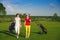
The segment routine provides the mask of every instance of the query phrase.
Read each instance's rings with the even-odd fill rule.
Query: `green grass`
[[[25,38],[25,28],[22,22],[22,25],[20,35],[18,39],[17,39],[15,35],[15,31],[14,30],[14,34],[8,32],[8,28],[11,22],[4,22],[0,23],[0,40],[60,40],[60,22],[54,22],[42,21],[43,25],[47,28],[48,32],[47,34],[38,34],[39,30],[40,32],[41,30],[37,24],[39,23],[37,22],[32,22],[31,25],[31,33],[30,38]]]

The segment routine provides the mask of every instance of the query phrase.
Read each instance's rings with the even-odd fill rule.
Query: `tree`
[[[0,15],[6,15],[6,9],[5,11],[6,8],[2,5],[4,4],[0,3]]]
[[[26,17],[26,13],[23,13],[23,18]]]
[[[54,13],[53,18],[54,21],[57,21],[58,20],[58,16],[57,13]]]

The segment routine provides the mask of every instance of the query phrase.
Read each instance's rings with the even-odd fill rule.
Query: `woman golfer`
[[[15,22],[15,29],[17,38],[19,38],[20,29],[21,25],[21,20],[18,13],[17,15],[16,13]]]
[[[29,15],[27,15],[25,19],[24,26],[25,24],[26,32],[26,38],[29,38],[30,34],[30,28],[31,24],[29,23],[31,23],[31,19]]]

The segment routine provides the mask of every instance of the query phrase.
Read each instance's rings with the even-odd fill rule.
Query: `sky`
[[[51,16],[55,13],[57,13],[60,17],[60,0],[0,0],[0,3],[4,3],[3,4],[6,9],[7,13],[7,15],[14,15],[18,13],[22,13],[23,14],[24,13],[29,14],[33,16]]]

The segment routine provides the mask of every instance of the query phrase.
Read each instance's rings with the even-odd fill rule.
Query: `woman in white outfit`
[[[21,24],[21,19],[19,18],[19,14],[16,14],[15,21],[15,28],[17,39],[19,36]]]

